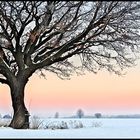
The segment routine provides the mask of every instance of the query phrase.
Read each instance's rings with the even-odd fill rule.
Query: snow
[[[45,119],[43,123],[53,122],[58,123],[63,122],[61,121],[67,122],[68,125],[69,123],[69,129],[53,129],[55,130],[49,129],[40,129],[36,130],[30,129],[22,130],[18,130],[10,128],[0,127],[0,138],[140,138],[140,119],[103,119],[99,118],[101,119]],[[70,127],[70,122],[75,122],[73,121],[78,122],[82,122],[82,123],[84,127],[82,128],[78,128]]]

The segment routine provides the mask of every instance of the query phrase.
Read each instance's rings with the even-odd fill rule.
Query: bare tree
[[[102,114],[100,113],[95,113],[95,117],[97,118],[101,118],[102,116]]]
[[[56,112],[54,116],[54,118],[59,118],[59,112]]]
[[[84,113],[82,109],[78,109],[77,112],[77,116],[78,118],[82,118],[84,115]]]
[[[140,18],[139,14],[140,10],[140,2],[127,1],[123,2],[119,1],[90,1],[48,1],[44,2],[40,1],[0,1],[0,83],[9,85],[11,92],[11,96],[14,113],[13,118],[9,126],[15,128],[29,128],[29,114],[25,106],[24,99],[24,92],[25,86],[34,72],[40,72],[41,76],[45,76],[42,70],[50,71],[56,74],[61,78],[68,78],[74,72],[82,74],[87,70],[95,73],[102,68],[104,68],[111,72],[115,72],[117,74],[121,74],[121,72],[124,68],[132,66],[136,57],[136,53],[138,52],[139,38]]]

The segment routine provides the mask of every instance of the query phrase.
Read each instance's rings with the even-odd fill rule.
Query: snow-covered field
[[[44,126],[50,124],[54,125],[56,124],[60,124],[66,122],[68,127],[68,129],[55,129],[45,128],[47,129],[41,128],[37,130],[30,129],[28,130],[17,130],[10,128],[0,127],[0,138],[140,138],[140,119],[103,119],[99,118],[101,119],[46,119],[42,122]],[[81,128],[77,128],[73,125],[75,125],[78,124]],[[81,127],[81,123],[84,126],[82,127]]]

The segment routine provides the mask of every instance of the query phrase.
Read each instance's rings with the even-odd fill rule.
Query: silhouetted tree
[[[100,113],[95,113],[95,117],[97,118],[101,118],[102,116],[102,114]]]
[[[43,76],[45,75],[42,70],[44,70],[55,73],[61,78],[68,78],[74,72],[79,74],[83,74],[85,69],[95,73],[102,68],[104,68],[111,72],[115,72],[117,74],[121,74],[121,71],[125,68],[133,65],[136,58],[136,52],[138,52],[138,47],[140,38],[139,34],[140,24],[140,2],[136,1],[92,1],[18,1],[0,1],[0,81],[2,84],[6,84],[10,87],[13,110],[14,109],[13,118],[9,126],[15,128],[29,128],[29,114],[24,102],[24,92],[25,86],[34,72],[39,72]]]
[[[54,116],[54,118],[59,118],[59,113],[57,111]]]
[[[77,113],[77,117],[80,118],[84,117],[84,113],[82,109],[78,109]]]

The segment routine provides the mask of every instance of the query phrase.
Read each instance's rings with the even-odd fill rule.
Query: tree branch
[[[2,84],[6,84],[9,85],[9,84],[8,80],[1,78],[0,77],[0,81]]]

